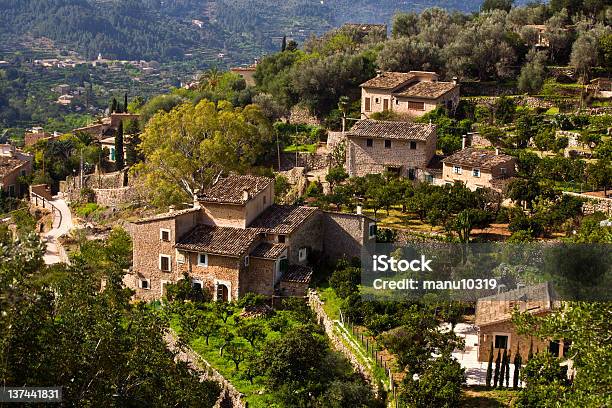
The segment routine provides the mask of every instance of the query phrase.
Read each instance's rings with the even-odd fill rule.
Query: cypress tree
[[[491,343],[490,351],[489,356],[486,375],[486,387],[489,388],[491,387],[491,383],[493,367],[493,359],[494,355],[493,350],[493,343]]]
[[[126,165],[131,166],[142,160],[138,151],[138,146],[141,141],[140,137],[138,121],[136,120],[129,120],[126,125],[125,131],[124,133],[130,136],[129,141],[126,142]]]
[[[112,102],[111,100],[110,111],[111,114],[116,112],[118,107],[116,98],[113,97]]]
[[[286,49],[287,45],[287,40],[285,34],[282,39],[282,51],[283,53]]]
[[[519,381],[520,369],[521,371],[522,358],[521,358],[518,346],[517,347],[517,351],[514,358],[514,368],[513,387],[514,389],[518,389]]]
[[[510,369],[511,353],[512,352],[509,352],[506,361],[506,373],[505,384],[506,388],[509,388]]]
[[[123,169],[125,164],[124,161],[124,151],[123,128],[123,123],[124,122],[120,121],[116,132],[115,141],[115,157],[116,169],[119,170]]]
[[[495,361],[495,365],[494,378],[493,387],[496,388],[497,388],[500,371],[500,366],[501,352],[498,348],[498,353]]]
[[[128,98],[127,91],[124,95],[124,99],[123,112],[126,113],[128,112]]]
[[[501,363],[500,375],[498,387],[501,388],[503,387],[506,373],[507,356],[507,352],[505,348],[504,351]]]

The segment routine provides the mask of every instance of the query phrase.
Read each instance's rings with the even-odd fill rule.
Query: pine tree
[[[282,39],[282,47],[281,51],[284,52],[286,50],[287,44],[287,40],[285,34]]]
[[[489,388],[491,387],[491,383],[493,367],[493,356],[494,358],[493,348],[494,346],[492,342],[491,344],[489,356],[486,375],[486,387]]]
[[[124,149],[123,126],[123,121],[119,122],[119,123],[115,138],[115,159],[116,169],[119,170],[123,169],[125,164],[124,161]]]
[[[501,356],[501,352],[498,348],[498,353],[495,361],[495,365],[494,378],[493,387],[496,388],[497,388],[500,371],[500,364]]]
[[[499,388],[502,388],[504,384],[504,381],[506,373],[507,358],[508,358],[506,349],[504,349],[504,351],[501,363],[501,368],[500,372],[499,385],[498,383]]]
[[[513,387],[514,389],[518,389],[519,381],[520,369],[521,371],[522,358],[521,358],[518,345],[517,346],[517,351],[514,358],[514,368]]]
[[[123,112],[126,113],[128,112],[128,98],[127,91],[124,95],[124,99]]]

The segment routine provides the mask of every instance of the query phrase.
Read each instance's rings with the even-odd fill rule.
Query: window
[[[481,173],[480,175],[480,169],[474,168],[472,172],[474,178],[475,177],[480,177]]]
[[[148,279],[141,279],[140,282],[140,288],[143,289],[149,290],[150,288],[150,283]]]
[[[408,109],[411,110],[424,111],[424,102],[416,102],[408,101]]]
[[[455,166],[457,165],[453,166],[453,173],[458,174],[462,174],[462,168],[459,166]]]
[[[409,168],[408,171],[408,178],[411,180],[415,180],[416,178],[416,170],[413,168]]]
[[[285,243],[286,239],[286,236],[284,235],[278,235],[277,239],[278,243]]]
[[[508,348],[508,336],[506,335],[495,335],[495,348],[499,348],[506,349]]]
[[[389,99],[386,99],[386,97],[383,101],[383,109],[384,111],[389,110]]]
[[[368,147],[372,147],[373,145],[373,139],[366,139],[366,146]]]
[[[377,225],[374,223],[370,223],[368,227],[369,236],[370,240],[371,238],[375,238],[377,233]]]
[[[197,261],[198,266],[208,267],[208,255],[205,253],[199,253],[198,256],[198,263]]]
[[[20,171],[20,175],[23,177],[27,176],[26,175],[26,171],[27,170],[23,169]]]
[[[166,229],[160,229],[160,240],[162,241],[169,242],[170,240],[170,230]]]
[[[298,256],[300,262],[305,261],[307,258],[307,248],[304,247],[299,249]]]
[[[203,283],[201,280],[193,279],[192,278],[191,284],[192,288],[197,289],[201,291],[203,288]]]
[[[167,272],[171,272],[171,257],[167,255],[160,255],[159,258],[159,264],[160,270]]]
[[[366,99],[365,97],[365,110],[366,112],[370,112],[371,110],[371,98],[367,97]]]
[[[397,99],[395,99],[396,105],[399,105],[400,103],[401,102]]]
[[[391,148],[391,140],[385,140],[384,143],[385,148]]]
[[[113,147],[110,148],[109,160],[111,161],[115,161],[115,148]]]
[[[8,188],[8,196],[11,197],[15,197],[15,185],[9,185]]]
[[[244,261],[244,266],[247,267],[249,266],[249,262],[250,262],[249,256],[245,256]]]
[[[380,104],[380,99],[379,98],[375,98],[375,102],[376,104]]]
[[[506,175],[506,168],[502,167],[501,169],[500,167],[500,172],[502,175]]]
[[[417,142],[415,141],[410,141],[410,149],[412,150],[416,150],[417,148]]]

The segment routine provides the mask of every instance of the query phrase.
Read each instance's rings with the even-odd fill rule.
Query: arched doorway
[[[219,283],[217,284],[216,295],[216,300],[219,301],[227,302],[229,299],[229,292],[228,287],[224,284]]]

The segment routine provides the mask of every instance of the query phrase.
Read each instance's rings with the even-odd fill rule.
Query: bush
[[[78,206],[75,211],[77,215],[83,218],[87,218],[95,212],[99,210],[101,208],[95,203],[89,203]]]

